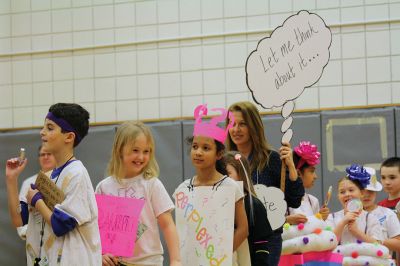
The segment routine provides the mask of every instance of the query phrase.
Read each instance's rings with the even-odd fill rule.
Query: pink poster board
[[[102,254],[109,253],[115,256],[129,257],[133,256],[134,247],[136,239],[137,230],[140,214],[144,205],[145,201],[140,199],[118,197],[114,196],[96,194],[96,199],[98,207],[98,219],[102,248]]]

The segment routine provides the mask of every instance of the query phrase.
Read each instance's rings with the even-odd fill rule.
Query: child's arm
[[[45,203],[43,199],[39,199],[34,203],[33,203],[35,208],[37,209],[47,223],[51,226],[51,218],[52,212]],[[37,189],[33,189],[30,187],[28,191],[27,198],[28,202],[31,204],[32,204],[32,200],[34,196],[38,193],[40,193]]]
[[[305,215],[301,214],[294,214],[286,216],[286,222],[292,225],[294,225],[307,222],[307,217]]]
[[[234,231],[233,246],[233,251],[237,251],[236,250],[245,239],[247,238],[248,234],[248,223],[246,214],[244,206],[243,198],[242,198],[235,203],[235,221],[234,223],[236,227]]]
[[[20,161],[16,158],[6,161],[6,184],[7,188],[8,206],[9,212],[12,222],[12,224],[16,227],[22,226],[24,222],[23,221],[21,215],[21,205],[19,200],[18,189],[18,177],[25,167],[27,163],[27,159],[23,160],[21,165]]]
[[[341,221],[337,223],[333,231],[337,237],[338,241],[340,241],[343,231],[346,225],[347,225],[351,222],[354,222],[358,216],[358,214],[353,212],[347,212]]]
[[[166,211],[158,216],[157,218],[159,226],[161,230],[162,231],[167,244],[169,254],[170,262],[169,266],[180,266],[181,262],[179,250],[179,240],[175,224],[174,222],[170,211]]]
[[[381,243],[385,246],[390,250],[398,252],[400,252],[400,235],[398,236],[396,236],[385,240]]]

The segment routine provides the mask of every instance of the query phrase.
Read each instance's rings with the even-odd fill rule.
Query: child
[[[268,252],[266,247],[268,244],[266,240],[273,232],[269,223],[266,210],[263,204],[256,196],[251,180],[246,176],[249,171],[248,161],[238,152],[231,151],[224,154],[224,158],[226,165],[226,171],[231,178],[237,181],[242,181],[245,194],[245,198],[244,198],[246,214],[248,219],[249,234],[248,239],[251,261],[251,266],[263,266],[268,265]]]
[[[50,171],[54,169],[56,165],[56,162],[54,156],[44,148],[43,148],[41,144],[38,149],[38,159],[41,171],[45,173]],[[30,185],[30,184],[35,183],[37,176],[37,174],[36,174],[24,180],[24,181],[21,187],[20,194],[19,192],[19,197],[20,201],[26,202],[26,195],[29,189]],[[26,240],[26,233],[28,225],[26,223],[25,225],[17,228],[18,235],[22,238],[20,239]]]
[[[335,229],[333,230],[341,244],[352,243],[359,241],[373,243],[377,241],[381,241],[381,233],[382,229],[379,224],[378,220],[372,215],[363,210],[352,211],[348,210],[348,204],[354,199],[360,200],[362,196],[362,192],[369,183],[370,179],[370,175],[361,165],[354,164],[347,168],[346,169],[347,175],[339,180],[338,187],[338,198],[344,209],[328,215],[327,223]]]
[[[157,177],[159,173],[159,168],[155,156],[155,146],[153,137],[149,128],[142,123],[130,121],[124,123],[118,127],[114,141],[111,158],[108,165],[108,173],[110,176],[100,182],[96,188],[96,193],[101,194],[135,198],[145,200],[145,204],[140,215],[138,230],[138,234],[132,237],[136,238],[134,253],[132,257],[118,259],[110,254],[103,254],[103,265],[156,265],[161,266],[163,263],[163,248],[160,239],[158,226],[162,230],[168,246],[170,261],[169,265],[173,266],[177,266],[181,265],[178,247],[178,237],[176,229],[171,213],[174,206],[166,190],[161,182]]]
[[[381,165],[381,179],[383,186],[385,192],[388,193],[388,198],[378,203],[378,205],[389,208],[394,210],[396,205],[400,200],[400,157],[392,157],[385,160]]]
[[[293,158],[299,177],[302,179],[304,188],[310,189],[314,186],[314,181],[318,178],[315,171],[318,164],[319,164],[320,152],[318,152],[317,146],[307,141],[301,141],[298,146],[294,148]],[[296,208],[288,208],[288,214],[289,214],[286,218],[287,223],[294,224],[305,223],[307,220],[306,216],[314,215],[315,214],[320,213],[323,220],[326,220],[329,214],[329,209],[327,206],[319,207],[319,202],[317,198],[312,195],[305,193],[301,203],[300,207]]]
[[[27,253],[27,265],[101,265],[101,247],[97,219],[97,206],[91,181],[86,169],[81,162],[74,157],[74,149],[87,134],[89,126],[89,113],[78,104],[59,103],[51,106],[45,120],[44,128],[40,131],[43,148],[52,153],[56,161],[56,167],[51,174],[51,180],[64,192],[65,198],[60,204],[56,204],[52,212],[44,201],[42,195],[32,184],[26,197],[27,201],[19,203],[18,199],[17,178],[27,164],[27,159],[21,162],[15,158],[7,161],[6,170],[6,180],[8,195],[9,210],[14,226],[19,226],[28,223],[26,247]],[[28,204],[31,206],[28,213]]]
[[[382,244],[386,246],[389,250],[396,251],[400,251],[400,223],[395,213],[391,210],[385,207],[379,206],[375,203],[377,192],[382,190],[382,185],[377,181],[374,168],[365,167],[368,172],[371,176],[371,180],[369,185],[366,188],[363,193],[363,207],[365,211],[374,215],[378,220],[383,230],[383,240]]]
[[[199,105],[194,111],[196,120],[193,133],[193,137],[187,139],[187,143],[191,145],[190,155],[192,163],[196,171],[196,175],[180,184],[175,192],[185,190],[192,196],[196,196],[196,187],[203,187],[210,188],[210,192],[215,191],[217,194],[219,188],[233,188],[235,204],[234,219],[233,246],[232,251],[236,251],[241,244],[248,236],[248,225],[243,200],[243,194],[239,186],[235,181],[224,174],[226,173],[225,166],[223,162],[224,144],[228,131],[218,127],[216,122],[223,121],[228,112],[224,109],[212,109],[219,110],[223,113],[220,117],[213,118],[210,123],[202,123],[201,119],[203,115],[207,115],[207,109],[206,105]],[[199,265],[200,261],[193,261],[193,265]],[[232,265],[231,262],[224,261],[225,265]],[[211,257],[207,251],[207,258]],[[210,258],[210,265],[212,260],[214,258]]]

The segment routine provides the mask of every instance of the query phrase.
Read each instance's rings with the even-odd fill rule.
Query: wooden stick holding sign
[[[53,211],[55,205],[61,203],[65,198],[63,191],[59,188],[57,186],[48,176],[41,171],[37,174],[37,178],[35,184],[37,188],[41,193],[43,197],[43,199],[47,206]]]

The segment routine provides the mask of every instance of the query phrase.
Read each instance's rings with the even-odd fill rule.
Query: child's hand
[[[15,181],[24,169],[27,163],[27,159],[25,159],[21,162],[18,158],[13,158],[6,161],[6,180],[9,181]]]
[[[37,201],[41,199],[43,199],[43,197],[39,190],[38,190],[34,184],[31,184],[27,193],[27,200],[30,205],[34,207],[35,207]]]
[[[102,257],[102,266],[117,266],[118,264],[118,259],[116,258],[111,254],[103,254]]]
[[[294,225],[307,222],[307,217],[305,215],[301,214],[292,214],[294,215],[290,215],[286,217],[286,222],[292,225]]]
[[[349,232],[354,236],[358,238],[362,238],[360,236],[362,233],[357,226],[357,223],[355,221],[351,221],[353,222],[348,223],[347,227]]]
[[[330,211],[328,207],[324,206],[319,210],[319,214],[320,213],[323,220],[326,220],[329,215]]]
[[[358,218],[359,214],[354,212],[346,212],[344,218],[344,220],[346,224],[350,224],[350,223],[355,221]]]
[[[280,159],[285,162],[285,163],[288,167],[292,165],[293,167],[294,165],[292,153],[292,151],[290,143],[286,142],[283,142],[282,145],[279,150],[280,155]]]

